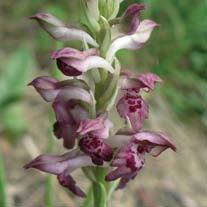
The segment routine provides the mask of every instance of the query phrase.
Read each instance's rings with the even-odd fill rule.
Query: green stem
[[[6,207],[8,206],[7,201],[6,185],[5,171],[4,167],[3,156],[1,153],[1,150],[0,152],[0,206],[2,207]]]
[[[107,207],[108,205],[107,194],[104,184],[99,182],[93,182],[93,191],[94,203],[94,207]]]

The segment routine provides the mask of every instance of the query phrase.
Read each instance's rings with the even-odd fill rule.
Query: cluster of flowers
[[[71,174],[76,169],[89,166],[101,166],[109,169],[104,179],[107,181],[113,181],[120,178],[119,188],[124,187],[129,180],[134,178],[143,167],[145,163],[145,155],[149,153],[154,156],[158,156],[162,152],[168,148],[175,150],[175,147],[164,133],[160,133],[141,130],[143,121],[148,117],[149,112],[148,105],[141,96],[142,91],[148,92],[154,89],[156,83],[162,81],[157,75],[150,73],[137,74],[129,71],[120,71],[120,66],[115,56],[116,52],[123,48],[134,50],[142,47],[144,43],[148,40],[152,31],[157,25],[154,21],[148,20],[140,21],[139,17],[140,11],[144,9],[144,4],[133,4],[127,8],[124,14],[120,17],[110,21],[111,26],[110,31],[112,36],[104,57],[100,55],[100,45],[86,32],[76,28],[68,27],[58,19],[47,13],[39,13],[31,18],[37,20],[41,27],[49,33],[53,38],[64,41],[73,40],[80,40],[93,47],[82,51],[72,48],[67,47],[59,50],[52,53],[51,58],[55,60],[60,71],[65,75],[72,77],[63,81],[47,76],[38,77],[29,84],[33,86],[45,101],[51,102],[56,118],[54,125],[54,134],[59,139],[63,139],[63,144],[69,151],[61,156],[51,155],[41,155],[26,165],[25,168],[35,168],[42,171],[56,175],[60,184],[82,198],[85,194],[76,184]],[[129,126],[121,129],[116,132],[113,130],[114,125],[109,119],[108,113],[110,109],[114,104],[120,116],[127,121]],[[105,73],[106,77],[98,81],[93,79],[88,80],[91,70]],[[96,15],[97,22],[103,17]]]

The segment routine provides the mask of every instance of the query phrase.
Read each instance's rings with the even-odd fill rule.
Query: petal
[[[44,100],[50,102],[54,100],[57,95],[59,91],[58,86],[57,87],[58,80],[55,79],[51,77],[47,76],[40,76],[42,77],[38,77],[28,84],[29,85],[33,86]]]
[[[68,101],[67,103],[61,102],[62,101],[57,99],[53,104],[53,108],[55,113],[57,122],[54,125],[54,132],[56,137],[60,139],[61,138],[63,138],[64,143],[64,147],[70,149],[74,147],[76,138],[78,135],[76,131],[77,131],[78,126],[81,119],[87,116],[87,114],[85,110],[84,110],[74,102],[72,101]]]
[[[93,164],[91,161],[90,157],[86,155],[79,155],[77,154],[77,150],[74,150],[60,156],[54,155],[41,155],[36,158],[29,163],[24,166],[25,169],[34,168],[39,170],[45,172],[53,174],[58,175],[67,170],[68,174],[76,169],[87,166],[93,166]]]
[[[56,51],[51,54],[51,58],[53,59],[66,58],[70,58],[81,59],[79,60],[84,59],[89,56],[96,55],[98,54],[97,50],[95,49],[94,48],[83,51],[78,50],[73,48],[67,47]]]
[[[150,73],[141,73],[140,75],[139,73],[138,79],[141,83],[142,81],[143,86],[147,87],[144,89],[147,90],[145,89],[149,90],[153,90],[155,86],[156,83],[158,82],[162,82],[162,79],[158,76],[156,74]]]
[[[129,174],[121,178],[121,179],[118,186],[117,185],[117,189],[123,189],[130,180],[135,178],[136,177],[138,172],[133,172]]]
[[[110,63],[103,58],[99,56],[91,56],[87,57],[83,63],[83,65],[86,65],[85,71],[82,72],[86,72],[88,70],[95,68],[102,68],[110,72],[110,73],[114,73],[114,69],[110,64]]]
[[[176,151],[176,147],[175,146],[170,140],[167,135],[166,135],[163,133],[159,133],[148,131],[142,131],[144,132],[140,132],[134,135],[134,141],[139,144],[141,144],[145,146],[149,146],[152,147],[152,151],[151,152],[153,156],[157,156],[162,152],[168,148],[170,148],[174,151]]]
[[[25,169],[34,168],[35,168],[41,171],[46,172],[53,174],[57,174],[56,175],[62,172],[69,167],[70,163],[70,153],[68,154],[69,153],[60,156],[52,155],[41,155],[36,158],[29,163],[24,166]]]
[[[103,139],[107,139],[109,136],[110,128],[113,128],[113,123],[108,119],[107,118],[104,122],[104,127],[102,129],[91,132],[92,135]]]
[[[128,168],[124,166],[121,167],[117,168],[109,173],[105,178],[106,181],[113,181],[121,177],[125,176],[132,171]]]
[[[52,15],[48,13],[40,12],[42,13],[37,13],[36,15],[29,17],[32,19],[34,19],[38,21],[38,22],[41,26],[42,27],[45,29],[47,29],[47,24],[54,26],[60,27],[64,27],[65,25],[64,23]]]
[[[133,4],[129,6],[122,17],[120,23],[121,29],[124,33],[131,34],[135,33],[139,25],[140,21],[138,17],[140,11],[144,9],[145,8],[144,4]]]
[[[133,90],[137,92],[139,92],[141,88],[147,92],[154,89],[156,83],[158,82],[162,82],[162,79],[158,76],[156,74],[150,73],[144,73],[138,74],[135,72],[124,70],[121,74],[119,84],[122,90]]]
[[[143,20],[139,25],[137,30],[134,34],[130,35],[126,35],[122,37],[115,39],[112,43],[107,53],[106,59],[110,62],[113,60],[113,57],[118,50],[123,49],[128,49],[133,50],[140,49],[144,44],[150,37],[151,33],[156,26],[158,26],[158,24],[153,21],[149,20]]]
[[[48,32],[54,39],[64,41],[75,40],[79,40],[83,42],[86,42],[91,45],[95,47],[99,47],[98,43],[87,33],[85,31],[73,28],[65,27],[53,27],[49,29],[48,28]]]
[[[58,19],[52,15],[47,13],[39,13],[35,15],[30,18],[33,19],[37,20],[41,27],[49,33],[54,39],[59,40],[65,41],[72,40],[79,40],[84,42],[84,41],[94,46],[94,47],[98,47],[98,45],[94,39],[87,33],[84,31],[77,29],[73,28],[69,28],[65,26],[65,24]]]
[[[86,197],[85,193],[77,186],[75,181],[72,177],[71,175],[67,174],[64,172],[62,173],[57,176],[59,183],[63,186],[67,188],[76,195],[80,197]]]
[[[51,56],[52,58],[57,60],[58,67],[65,75],[72,76],[76,76],[80,75],[85,72],[86,72],[91,69],[96,68],[101,68],[105,69],[110,72],[113,73],[114,71],[113,67],[104,59],[101,57],[97,56],[98,53],[96,49],[91,49],[83,51],[81,51],[71,48],[65,48],[54,52],[53,52]]]
[[[138,171],[139,171],[143,168],[145,161],[144,154],[137,153],[137,146],[131,141],[130,140],[128,144],[123,146],[116,155],[111,164],[111,166],[116,167],[118,167],[116,169],[111,172],[106,176],[106,180],[109,181],[110,181],[114,180],[118,178],[122,178],[123,179],[122,182],[125,181],[127,181],[121,184],[123,185],[127,183],[128,181],[136,176]]]
[[[89,70],[96,68],[102,68],[110,72],[111,73],[115,72],[114,71],[113,67],[107,61],[101,57],[97,56],[90,56],[88,57],[87,57],[83,60],[79,60],[76,58],[62,58],[57,60],[58,67],[65,75],[70,76],[78,76],[88,71]]]
[[[77,128],[77,132],[81,135],[84,135],[88,133],[89,132],[95,131],[104,128],[104,123],[107,118],[107,114],[106,113],[101,115],[95,119],[89,119],[83,120],[81,121],[78,129]]]
[[[62,123],[60,122],[55,122],[54,127],[54,133],[55,135],[58,139],[63,138],[63,143],[64,147],[68,149],[72,149],[74,147],[77,136],[77,135],[76,131],[77,127],[76,125]]]
[[[80,87],[73,86],[70,86],[66,87],[59,92],[55,100],[55,102],[64,103],[66,103],[71,100],[81,101],[85,102],[90,103],[92,102],[91,95],[88,91]]]

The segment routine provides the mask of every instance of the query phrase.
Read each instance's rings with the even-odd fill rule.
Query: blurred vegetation
[[[207,85],[206,81],[207,75],[207,43],[206,39],[207,33],[207,23],[206,18],[207,2],[200,0],[143,0],[141,1],[129,0],[122,3],[120,15],[130,3],[143,2],[146,4],[146,10],[142,12],[141,18],[150,18],[157,22],[162,26],[158,30],[154,32],[150,40],[142,50],[130,52],[123,50],[118,54],[124,67],[129,67],[138,71],[152,71],[158,74],[165,80],[165,84],[159,87],[160,92],[169,102],[174,113],[184,122],[196,122],[202,126],[207,126]],[[26,0],[22,0],[13,7],[9,7],[15,0],[0,1],[0,8],[1,18],[0,23],[2,26],[0,35],[1,45],[0,58],[1,62],[0,71],[0,111],[1,115],[0,120],[5,132],[11,137],[17,137],[26,130],[27,125],[25,120],[24,107],[22,103],[25,94],[26,84],[33,78],[34,68],[37,73],[37,67],[43,70],[52,68],[48,55],[55,46],[55,42],[39,28],[37,24],[26,18],[39,11],[47,11],[57,16],[67,22],[73,25],[77,25],[80,15],[80,9],[78,9],[78,1],[57,0],[34,0],[30,1]]]
[[[0,120],[8,137],[15,138],[14,140],[20,136],[26,129],[27,125],[23,113],[23,106],[22,102],[26,85],[28,81],[28,79],[31,75],[31,71],[34,66],[34,59],[30,51],[27,47],[22,46],[22,47],[16,49],[16,51],[5,59],[1,61],[1,65],[0,76],[0,111],[1,115]]]

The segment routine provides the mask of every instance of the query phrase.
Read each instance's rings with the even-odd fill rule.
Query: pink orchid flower
[[[54,59],[57,60],[57,65],[60,70],[64,74],[68,76],[78,76],[88,71],[89,70],[96,68],[102,68],[112,73],[115,71],[112,67],[106,60],[99,56],[96,49],[91,49],[83,51],[80,51],[76,49],[70,48],[63,48],[63,49],[53,52],[51,56],[53,60]]]

